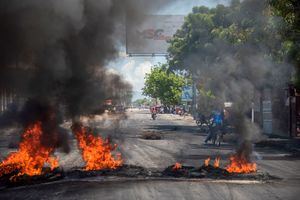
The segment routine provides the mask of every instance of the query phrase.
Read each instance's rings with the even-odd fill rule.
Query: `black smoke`
[[[0,0],[0,89],[11,90],[25,99],[25,103],[17,117],[18,121],[24,125],[39,120],[49,125],[43,129],[48,133],[50,143],[58,138],[52,133],[57,132],[59,122],[64,118],[74,119],[79,116],[93,113],[97,110],[103,111],[102,105],[106,99],[112,99],[118,101],[124,97],[124,93],[130,93],[132,87],[119,76],[108,72],[105,66],[118,55],[118,44],[125,40],[121,37],[124,29],[119,28],[125,25],[125,20],[142,22],[145,13],[159,8],[170,1],[106,0],[49,0],[45,1],[35,0]]]

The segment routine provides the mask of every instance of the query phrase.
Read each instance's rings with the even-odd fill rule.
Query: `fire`
[[[220,164],[220,161],[221,157],[219,156],[217,156],[214,161],[214,168],[219,168]]]
[[[204,160],[204,165],[207,167],[208,166],[210,161],[210,157],[208,157],[208,158]]]
[[[59,165],[58,159],[52,156],[55,148],[42,146],[41,139],[43,133],[42,130],[42,126],[41,122],[36,122],[26,128],[22,136],[22,139],[19,145],[19,148],[17,152],[13,152],[9,154],[7,158],[0,163],[0,177],[6,174],[10,174],[14,172],[18,172],[16,175],[11,177],[11,180],[15,180],[16,177],[21,176],[25,174],[31,176],[37,175],[41,175],[43,168],[46,164],[50,165],[51,170],[56,169]]]
[[[181,164],[177,162],[176,162],[172,169],[174,171],[176,171],[182,168],[182,164]]]
[[[249,173],[256,172],[257,168],[256,163],[249,162],[244,156],[243,156],[234,155],[229,158],[230,159],[230,163],[226,168],[227,171],[231,173]]]
[[[92,170],[111,169],[115,169],[123,165],[123,161],[120,154],[115,159],[113,156],[111,152],[118,146],[116,145],[111,145],[108,139],[104,140],[100,137],[95,136],[85,127],[79,124],[77,124],[72,127],[73,131],[74,132],[78,142],[78,146],[80,149],[82,153],[83,160],[85,161],[85,170]]]

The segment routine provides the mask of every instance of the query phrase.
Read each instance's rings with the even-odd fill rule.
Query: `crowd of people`
[[[153,112],[155,112],[159,114],[165,114],[163,113],[171,114],[175,114],[182,115],[186,113],[187,113],[187,112],[184,107],[176,106],[169,107],[167,106],[154,106],[150,107],[151,114]]]

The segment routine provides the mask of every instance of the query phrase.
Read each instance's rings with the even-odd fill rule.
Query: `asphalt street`
[[[130,200],[137,199],[216,199],[281,199],[285,200],[292,199],[299,199],[300,191],[300,157],[290,157],[290,153],[282,149],[257,147],[252,158],[256,160],[259,172],[268,173],[279,178],[268,182],[244,181],[228,181],[203,179],[195,180],[163,180],[105,179],[89,178],[77,180],[66,180],[37,185],[0,189],[0,199],[115,199],[126,199]],[[184,117],[167,114],[158,115],[157,120],[152,120],[148,110],[129,110],[126,118],[115,120],[108,117],[96,117],[88,122],[103,135],[111,137],[113,142],[118,144],[118,148],[126,164],[142,166],[146,168],[163,169],[177,162],[187,165],[200,166],[207,157],[222,156],[221,166],[225,166],[228,161],[228,156],[234,152],[235,146],[228,143],[222,144],[220,148],[210,144],[204,144],[205,134],[200,133],[193,120],[188,116]],[[76,141],[70,135],[71,152],[67,154],[59,152],[55,153],[59,156],[61,166],[66,170],[82,166],[83,163],[76,145]],[[0,138],[1,160],[13,149],[8,149],[7,145],[13,131],[2,131]],[[146,140],[141,137],[148,132],[154,132],[163,138],[160,140]],[[66,127],[70,126],[66,123]]]

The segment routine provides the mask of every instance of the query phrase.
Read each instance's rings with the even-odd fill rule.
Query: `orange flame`
[[[257,168],[256,163],[249,162],[244,156],[243,156],[234,155],[229,158],[230,160],[230,164],[225,168],[228,172],[233,173],[249,173],[256,172]]]
[[[182,164],[181,164],[177,162],[176,162],[172,169],[174,171],[176,171],[182,168]]]
[[[81,149],[82,153],[83,160],[85,161],[85,170],[92,170],[111,169],[115,169],[123,165],[123,161],[120,154],[118,154],[116,160],[111,153],[117,146],[118,145],[111,145],[108,140],[104,140],[100,137],[95,136],[86,128],[81,125],[76,125],[72,127],[75,133],[78,143],[78,147]]]
[[[220,161],[221,157],[219,156],[217,156],[214,161],[214,168],[219,168],[220,164]]]
[[[57,158],[50,156],[54,153],[54,148],[50,147],[46,147],[42,145],[41,141],[42,133],[43,135],[42,129],[41,122],[37,122],[28,126],[23,133],[21,142],[20,142],[18,151],[10,153],[7,158],[0,163],[0,177],[6,174],[10,174],[16,171],[19,173],[16,175],[12,176],[10,180],[15,180],[16,177],[26,174],[30,176],[41,175],[44,166],[47,162],[50,166],[51,170],[56,169],[59,165]]]
[[[208,158],[204,160],[204,165],[207,167],[208,166],[210,161],[210,157],[208,157]]]

